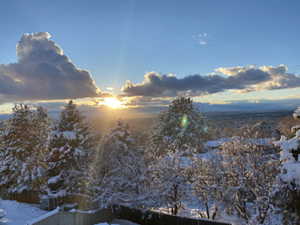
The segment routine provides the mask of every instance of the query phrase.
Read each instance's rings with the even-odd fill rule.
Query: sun
[[[103,104],[111,108],[116,109],[124,107],[123,103],[121,101],[114,97],[107,97],[109,98],[105,98]]]

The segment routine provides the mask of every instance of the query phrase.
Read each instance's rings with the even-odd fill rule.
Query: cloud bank
[[[62,49],[51,40],[50,41],[51,35],[46,32],[38,32],[40,33],[24,34],[16,46],[17,62],[0,66],[0,98],[2,101],[15,100],[37,100],[60,99],[78,98],[87,97],[94,97],[100,95],[100,91],[96,86],[94,81],[88,71],[77,68],[65,54]]]
[[[184,94],[184,95],[197,96],[222,92],[228,90],[234,90],[242,92],[246,92],[262,90],[268,90],[290,88],[300,87],[300,76],[287,72],[288,68],[284,65],[280,65],[278,66],[264,66],[258,67],[252,66],[224,68],[220,68],[216,69],[216,73],[208,75],[209,76],[193,75],[187,76],[183,78],[178,78],[174,75],[170,74],[164,75],[154,72],[152,72],[145,74],[144,79],[142,83],[135,84],[129,81],[128,80],[122,88],[123,93],[128,96],[140,96],[163,97],[171,97]]]

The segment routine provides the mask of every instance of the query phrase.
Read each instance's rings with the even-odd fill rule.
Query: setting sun
[[[104,102],[103,104],[109,107],[114,109],[121,108],[124,106],[122,102],[116,98],[114,97],[108,97],[110,98],[106,98],[105,97]]]

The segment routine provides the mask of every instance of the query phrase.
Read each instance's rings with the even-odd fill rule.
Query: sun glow
[[[110,98],[105,98],[103,104],[111,108],[116,109],[123,108],[124,106],[122,102],[116,98],[114,97],[108,97]]]

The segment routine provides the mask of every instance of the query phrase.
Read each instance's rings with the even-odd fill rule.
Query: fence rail
[[[154,225],[152,224],[159,225],[230,225],[232,224],[222,222],[212,221],[213,220],[197,219],[187,218],[169,215],[157,212],[149,211],[145,211],[137,209],[133,209],[128,207],[116,205],[114,206],[113,207],[113,211],[116,218],[127,220],[137,223],[141,225]]]
[[[124,206],[116,205],[108,209],[103,209],[92,211],[66,211],[58,210],[54,213],[49,212],[49,216],[45,215],[31,223],[27,225],[86,225],[92,225],[103,222],[110,222],[116,219],[127,220],[142,225],[203,225],[231,225],[227,223],[213,221],[200,219],[182,218],[184,217],[173,216],[156,212],[129,208]]]

